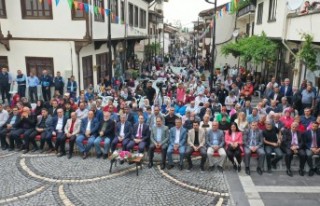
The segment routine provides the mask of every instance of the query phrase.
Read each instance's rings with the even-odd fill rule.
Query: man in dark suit
[[[171,107],[168,114],[165,117],[165,124],[169,129],[175,126],[175,121],[178,117],[175,114],[175,109],[172,107]]]
[[[251,105],[251,101],[250,100],[246,100],[245,102],[245,106],[243,107],[242,112],[244,112],[245,113],[247,117],[252,114],[252,111],[253,109]]]
[[[174,167],[173,162],[172,156],[173,152],[179,150],[180,158],[179,166],[181,171],[183,168],[183,161],[186,148],[187,135],[187,131],[186,129],[182,127],[182,120],[179,118],[175,120],[175,124],[176,126],[170,129],[169,136],[169,144],[167,152],[168,160],[168,169],[172,169]]]
[[[93,111],[89,111],[88,113],[88,117],[83,119],[81,123],[80,133],[77,137],[76,139],[76,143],[79,149],[79,150],[83,155],[83,159],[86,159],[89,151],[94,144],[94,141],[98,133],[99,125],[98,119],[94,118],[94,113]],[[83,144],[83,140],[86,140],[84,139],[88,140],[87,144],[85,147]]]
[[[292,87],[291,87],[290,83],[290,79],[288,78],[287,77],[284,81],[284,86],[281,86],[280,90],[280,94],[285,97],[287,97],[288,102],[291,103],[291,99],[293,95]]]
[[[43,153],[44,151],[43,149],[46,141],[49,147],[49,153],[53,151],[54,149],[51,139],[52,134],[52,117],[48,114],[48,110],[45,108],[44,107],[41,111],[41,117],[40,115],[37,119],[37,122],[35,130],[30,134],[30,138],[34,140],[37,135],[41,135],[40,148],[40,153]]]
[[[51,106],[48,111],[49,111],[49,115],[51,115],[51,117],[56,117],[57,115],[57,111],[59,108],[59,107],[58,103],[56,99],[52,99],[54,100],[51,100]]]
[[[110,119],[110,113],[108,112],[104,112],[103,115],[104,115],[103,120],[100,124],[99,129],[99,135],[95,140],[94,142],[96,154],[98,159],[103,155],[103,159],[106,159],[108,156],[110,145],[115,135],[115,123],[114,121]],[[104,150],[101,151],[100,144],[103,140],[104,144]]]
[[[9,149],[10,151],[14,149],[14,142],[15,142],[18,149],[20,150],[24,149],[22,147],[22,142],[19,136],[18,138],[15,136],[11,135],[13,131],[14,131],[19,128],[17,126],[20,120],[20,117],[19,112],[17,107],[14,107],[13,110],[8,119],[1,129],[0,128],[1,145],[7,145],[6,139],[7,135],[10,137],[10,144]]]
[[[293,175],[291,169],[291,162],[294,154],[296,154],[299,156],[300,162],[299,172],[300,176],[304,176],[304,168],[306,160],[306,154],[304,148],[304,143],[302,139],[301,134],[297,129],[299,125],[297,125],[299,124],[295,122],[291,124],[291,129],[287,129],[283,131],[283,137],[281,147],[285,154],[285,160],[287,171],[287,175],[292,177]]]
[[[250,175],[250,164],[251,154],[254,153],[258,154],[258,162],[257,173],[262,176],[264,166],[265,152],[263,146],[264,146],[263,141],[263,136],[261,130],[259,130],[258,126],[258,122],[255,121],[251,123],[250,128],[251,129],[246,130],[243,134],[244,151],[245,155],[244,159],[246,170],[246,174]]]
[[[309,176],[313,176],[315,172],[318,175],[320,175],[320,163],[316,164],[318,165],[313,165],[312,155],[318,155],[316,156],[320,157],[320,131],[318,128],[319,125],[318,124],[315,120],[312,124],[312,128],[304,133],[304,137],[306,149],[307,161],[308,164],[310,169],[309,172]]]
[[[17,128],[19,129],[15,129],[11,134],[12,137],[9,137],[15,139],[20,138],[20,135],[23,135],[24,139],[24,149],[23,153],[25,154],[29,152],[29,145],[30,141],[33,145],[33,149],[32,152],[34,152],[38,150],[38,146],[34,138],[36,136],[32,136],[30,135],[34,132],[36,123],[37,120],[35,115],[33,115],[31,109],[28,107],[23,107],[22,112],[20,117],[20,121],[17,124]]]
[[[90,106],[90,110],[94,112],[94,116],[98,121],[100,124],[104,119],[104,115],[102,111],[97,109],[97,107],[95,103],[91,103]]]
[[[122,144],[122,150],[125,150],[127,146],[127,145],[130,141],[131,137],[131,134],[132,126],[130,122],[126,121],[126,115],[122,114],[120,117],[120,122],[117,123],[116,128],[115,137],[112,142],[111,145],[111,152],[113,153],[115,150],[118,143],[121,142]]]
[[[55,149],[57,154],[58,152],[59,146],[60,146],[62,141],[63,141],[65,137],[64,128],[66,124],[67,120],[67,117],[64,116],[64,112],[62,108],[59,108],[57,111],[57,116],[52,118],[52,136],[56,136],[56,140]],[[60,153],[56,156],[60,157],[64,155],[65,155],[65,153],[64,151],[60,151]]]
[[[274,86],[273,92],[270,94],[269,98],[272,100],[276,100],[278,104],[280,101],[281,103],[281,99],[283,96],[280,92],[280,90],[278,86]]]
[[[161,169],[164,169],[165,167],[166,162],[167,146],[168,148],[169,132],[168,127],[163,125],[162,119],[161,117],[157,117],[156,119],[156,123],[157,125],[152,127],[151,130],[150,141],[151,139],[151,144],[149,148],[149,167],[150,169],[153,165],[154,150],[157,148],[157,149],[161,148]]]
[[[298,89],[297,87],[293,87],[293,95],[291,101],[292,107],[299,112],[299,116],[300,115],[303,113],[302,108],[302,97],[301,93]]]
[[[129,107],[127,106],[125,106],[124,111],[124,113],[126,116],[127,121],[131,123],[131,125],[134,125],[135,124],[134,117],[133,113],[131,112]]]
[[[45,102],[49,101],[51,97],[51,91],[50,89],[52,85],[53,81],[53,80],[52,76],[48,75],[48,74],[47,70],[43,70],[43,74],[40,78],[40,82],[42,87],[42,92],[43,98]]]
[[[138,145],[138,149],[139,153],[143,153],[146,146],[148,146],[150,135],[149,125],[145,124],[143,115],[140,115],[139,118],[138,123],[133,126],[133,129],[131,135],[131,139],[126,148],[127,151],[130,151],[132,148],[133,150],[134,145]]]

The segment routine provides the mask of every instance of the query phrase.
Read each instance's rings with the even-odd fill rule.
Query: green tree
[[[304,41],[302,45],[302,47],[299,52],[298,55],[305,64],[307,68],[308,69],[313,72],[317,70],[316,61],[317,63],[317,56],[316,51],[312,45],[313,41],[313,37],[309,34],[305,34],[305,33],[301,35]]]
[[[251,61],[256,64],[262,63],[264,61],[274,61],[276,58],[276,53],[278,46],[278,45],[271,40],[267,38],[265,33],[263,32],[260,36],[254,35],[249,37],[245,37],[240,39],[236,42],[234,42],[227,44],[223,46],[221,52],[226,56],[231,54],[235,57],[239,57],[239,55],[243,62],[247,62]]]

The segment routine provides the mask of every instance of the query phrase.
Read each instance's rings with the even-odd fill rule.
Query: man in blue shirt
[[[48,74],[47,70],[43,70],[43,73],[41,77],[40,76],[40,81],[42,88],[42,92],[43,98],[45,102],[49,101],[51,97],[51,93],[50,89],[53,81],[52,77],[49,75]]]
[[[16,77],[16,81],[18,85],[18,93],[20,97],[20,98],[25,97],[26,85],[26,76],[21,72],[23,71],[19,70],[16,72],[18,73]]]
[[[30,75],[27,79],[27,80],[29,91],[30,102],[32,103],[36,103],[34,102],[38,101],[37,92],[37,87],[39,84],[39,80],[37,76],[35,76],[33,72],[30,72]]]

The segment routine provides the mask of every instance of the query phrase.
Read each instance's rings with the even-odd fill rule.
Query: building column
[[[293,72],[293,80],[292,85],[298,87],[299,89],[301,79],[301,75],[303,75],[302,72],[302,68],[300,58],[297,56],[296,55],[294,69],[292,70]]]

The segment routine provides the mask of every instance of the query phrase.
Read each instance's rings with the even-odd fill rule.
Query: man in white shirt
[[[82,120],[83,119],[87,117],[88,115],[88,109],[86,109],[86,106],[84,102],[82,102],[79,104],[79,108],[76,110],[77,118]]]
[[[190,111],[188,112],[192,113],[190,112],[198,113],[198,108],[195,104],[195,101],[191,101],[189,106],[186,108],[186,112]]]
[[[56,140],[55,149],[56,153],[58,153],[59,146],[60,146],[62,141],[63,141],[65,137],[64,128],[67,121],[67,119],[64,115],[64,112],[62,108],[59,108],[57,111],[57,116],[53,118],[52,122],[53,120],[52,136],[56,136]],[[65,153],[63,150],[62,153],[58,154],[58,158],[66,154]]]

